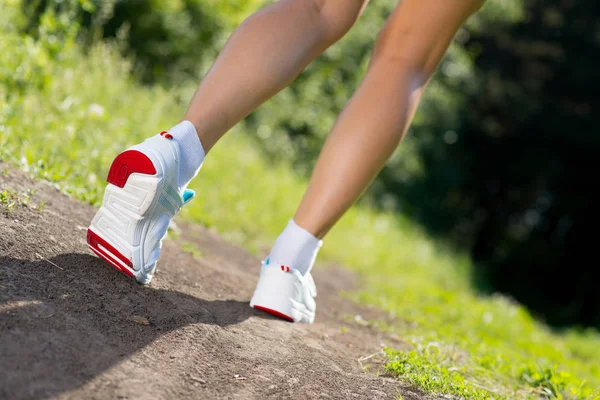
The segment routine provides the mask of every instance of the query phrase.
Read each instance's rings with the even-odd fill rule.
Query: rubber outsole
[[[267,313],[271,315],[285,320],[289,322],[294,322],[293,318],[275,310],[265,307],[263,307],[259,305],[254,305],[253,308]]]
[[[134,278],[133,267],[131,260],[129,260],[92,230],[88,228],[87,235],[87,241],[90,249],[97,255],[120,272],[121,272],[131,278]]]

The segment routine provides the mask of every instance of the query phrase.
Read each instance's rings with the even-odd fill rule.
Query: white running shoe
[[[91,250],[115,268],[143,284],[147,284],[151,281],[162,244],[171,220],[183,205],[194,197],[194,191],[186,190],[180,193],[177,186],[179,166],[179,146],[168,132],[163,132],[150,138],[118,155],[111,165],[107,179],[108,184],[105,190],[102,206],[93,219],[87,233],[87,240]]]
[[[299,322],[314,323],[316,304],[314,298],[317,294],[315,283],[310,273],[303,275],[297,270],[281,264],[267,258],[262,264],[259,280],[250,304],[254,308],[291,322]]]

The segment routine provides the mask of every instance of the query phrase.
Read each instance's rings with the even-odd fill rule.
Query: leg
[[[281,318],[297,322],[313,322],[317,305],[313,298],[317,294],[309,272],[321,244],[320,240],[360,195],[383,166],[402,138],[415,112],[424,87],[447,48],[456,31],[468,16],[479,7],[482,0],[402,0],[388,20],[377,41],[367,76],[338,119],[321,153],[307,191],[294,218],[277,239],[261,272],[260,279],[251,302],[251,306]]]
[[[295,78],[308,63],[347,32],[358,17],[367,0],[280,0],[257,13],[244,22],[232,36],[197,91],[182,122],[168,131],[164,131],[119,154],[111,165],[103,205],[94,218],[88,231],[88,242],[92,251],[117,269],[143,283],[149,283],[152,278],[161,249],[161,243],[170,221],[183,205],[193,197],[193,191],[187,190],[187,185],[199,170],[205,154],[228,129]]]
[[[289,84],[316,57],[345,34],[357,19],[368,0],[281,0],[266,7],[250,17],[237,28],[197,90],[183,119],[191,121],[196,128],[204,149],[208,151],[225,132],[265,101]]]
[[[483,0],[403,0],[389,18],[377,40],[367,75],[339,117],[320,155],[308,188],[294,218],[298,224],[319,238],[323,237],[363,192],[382,168],[403,137],[417,108],[424,87],[446,51],[453,37],[466,18],[483,4]]]

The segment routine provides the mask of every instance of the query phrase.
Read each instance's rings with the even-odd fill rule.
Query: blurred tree
[[[600,60],[597,55],[600,49],[599,3],[590,2],[559,1],[549,2],[531,0],[526,3],[526,16],[522,21],[499,30],[492,25],[484,30],[472,33],[466,44],[466,50],[475,55],[476,66],[471,77],[477,90],[462,90],[466,97],[457,115],[459,124],[432,140],[418,142],[426,174],[405,184],[395,179],[389,172],[383,176],[382,192],[402,194],[406,206],[433,231],[452,238],[470,249],[479,266],[475,278],[480,287],[509,293],[541,315],[550,323],[558,325],[576,323],[600,326],[600,294],[594,285],[600,278],[600,272],[594,265],[593,229],[600,218],[596,204],[597,158],[600,154],[600,141],[596,116],[599,110]]]
[[[485,217],[476,225],[474,233],[473,254],[482,265],[482,272],[494,288],[509,292],[519,300],[545,315],[549,322],[559,324],[576,322],[600,326],[600,294],[593,283],[600,280],[600,270],[594,266],[593,228],[600,214],[596,206],[597,158],[600,154],[600,138],[597,134],[598,123],[595,118],[599,111],[600,65],[600,26],[598,22],[600,3],[589,1],[561,1],[545,2],[530,0],[527,5],[527,19],[501,34],[481,37],[482,52],[478,60],[482,92],[480,99],[464,116],[464,149],[474,151],[471,173],[465,186],[468,192],[477,193],[474,207],[483,209]]]
[[[71,15],[83,26],[81,39],[89,42],[103,38],[117,41],[125,55],[132,56],[134,63],[134,74],[146,82],[182,83],[197,76],[200,69],[214,58],[220,37],[222,37],[224,21],[216,16],[217,10],[212,1],[192,0],[165,1],[139,0],[118,1],[82,0],[66,0],[58,2],[47,0],[32,0],[21,3],[29,22],[25,29],[31,34],[35,34],[35,27],[46,10],[53,10]]]

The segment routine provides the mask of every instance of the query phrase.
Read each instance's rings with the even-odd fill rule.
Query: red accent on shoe
[[[281,269],[283,271],[285,271],[285,268],[282,264]]]
[[[151,175],[156,175],[156,170],[151,160],[144,154],[135,150],[127,150],[116,157],[111,166],[108,174],[107,181],[112,184],[121,188],[124,187],[129,177],[133,173],[139,173]]]
[[[290,267],[286,266],[286,272],[290,273],[288,272],[290,272]]]
[[[105,261],[121,272],[122,272],[131,277],[135,277],[131,271],[115,262],[113,258],[117,258],[133,270],[132,262],[123,255],[111,245],[90,229],[88,229],[87,236],[87,241],[91,250]]]
[[[282,313],[275,310],[260,306],[254,304],[254,308],[265,312],[271,315],[285,320],[289,322],[294,322],[293,318],[290,317]]]
[[[173,138],[173,136],[171,134],[167,133],[163,136],[166,138],[170,140],[174,139]]]

